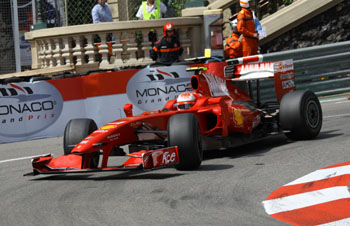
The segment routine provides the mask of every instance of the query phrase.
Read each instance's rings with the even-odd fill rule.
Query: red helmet
[[[175,27],[172,23],[168,22],[170,23],[165,24],[163,28],[165,38],[167,35],[167,31],[174,31],[175,33]]]

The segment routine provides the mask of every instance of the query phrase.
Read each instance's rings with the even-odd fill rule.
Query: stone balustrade
[[[32,61],[32,69],[54,68],[64,66],[79,66],[88,68],[89,65],[98,65],[100,69],[129,66],[142,65],[153,63],[150,57],[151,43],[147,37],[151,29],[155,30],[159,40],[163,35],[163,26],[168,22],[173,23],[178,31],[179,38],[184,50],[182,58],[188,58],[203,55],[204,44],[202,20],[200,17],[181,17],[147,21],[134,21],[112,22],[96,24],[91,24],[38,30],[26,33],[25,38],[31,43]]]

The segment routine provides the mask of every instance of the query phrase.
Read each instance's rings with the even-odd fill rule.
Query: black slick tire
[[[292,92],[286,94],[282,99],[280,105],[280,111],[279,115],[280,125],[283,130],[288,130],[291,132],[285,133],[287,137],[294,140],[306,140],[315,138],[319,133],[321,129],[322,125],[322,109],[319,101],[316,95],[312,91],[306,90],[302,90],[298,91]]]
[[[188,113],[178,114],[171,116],[168,122],[168,146],[178,146],[180,163],[176,165],[176,169],[181,170],[193,170],[198,169],[201,164],[203,158],[203,154],[201,142],[201,136],[199,122],[197,118],[194,114]]]
[[[86,118],[83,118],[79,119],[73,119],[68,122],[65,128],[64,135],[64,154],[66,155],[71,154],[71,152],[74,146],[79,143],[90,134],[94,131],[97,130],[97,126],[95,122],[91,119]],[[96,152],[92,158],[90,165],[90,168],[96,168],[98,167],[99,157],[99,152]]]

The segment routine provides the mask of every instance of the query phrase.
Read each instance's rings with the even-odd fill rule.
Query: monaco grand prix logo
[[[153,110],[162,108],[166,102],[177,97],[180,93],[184,92],[191,91],[190,79],[193,73],[194,72],[186,72],[187,65],[179,65],[178,66],[174,66],[154,68],[145,68],[137,72],[130,80],[127,86],[127,93],[128,97],[133,104],[137,107],[143,111]]]
[[[9,137],[19,137],[32,135],[45,129],[55,122],[61,113],[63,106],[63,100],[61,95],[57,89],[48,82],[39,82],[37,83],[18,83],[14,84],[0,85],[0,124],[1,128],[0,132],[0,136]]]

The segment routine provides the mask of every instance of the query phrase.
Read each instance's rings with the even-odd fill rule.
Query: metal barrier
[[[311,47],[294,50],[265,54],[262,55],[264,62],[269,61],[277,61],[289,59],[294,59],[295,81],[297,90],[309,89],[316,93],[319,96],[331,95],[350,92],[350,41]],[[260,82],[262,100],[270,100],[274,99],[273,81],[269,80],[265,80]]]

